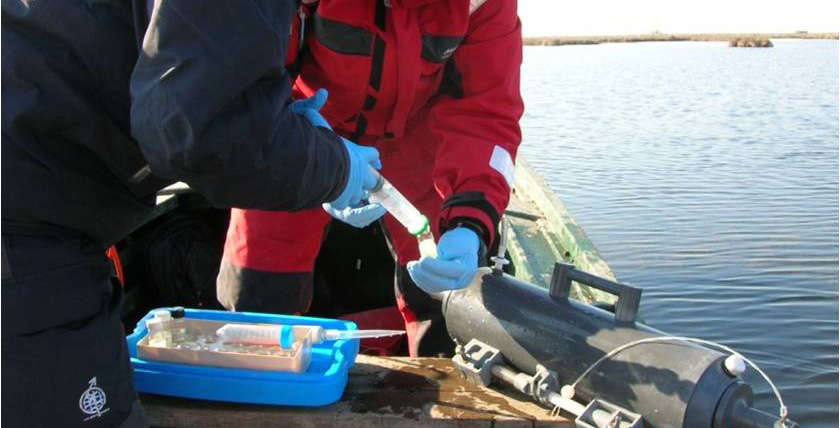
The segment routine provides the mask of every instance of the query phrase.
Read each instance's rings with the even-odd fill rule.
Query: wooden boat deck
[[[435,358],[379,357],[359,355],[354,366],[350,371],[348,384],[341,400],[333,405],[322,407],[292,407],[251,405],[193,400],[152,395],[141,395],[141,401],[153,427],[168,428],[217,428],[226,427],[249,428],[296,428],[325,427],[348,428],[389,427],[400,428],[419,427],[556,428],[570,428],[574,424],[565,418],[551,415],[550,409],[539,407],[518,391],[484,388],[459,377],[449,359]]]

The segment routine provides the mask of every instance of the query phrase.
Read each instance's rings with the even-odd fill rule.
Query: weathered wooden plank
[[[249,405],[184,399],[143,394],[141,398],[152,426],[164,428],[210,428],[237,427],[241,428],[384,427],[409,428],[417,427],[502,428],[570,427],[569,420],[551,415],[549,410],[536,405],[515,391],[508,390],[500,391],[475,385],[459,377],[448,359],[429,358],[375,357],[360,355],[351,372],[347,387],[341,400],[333,405],[315,408]]]

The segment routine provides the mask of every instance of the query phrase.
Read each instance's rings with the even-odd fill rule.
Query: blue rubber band
[[[288,325],[282,325],[280,329],[279,338],[280,347],[287,350],[292,348],[294,340],[293,330],[292,326]]]

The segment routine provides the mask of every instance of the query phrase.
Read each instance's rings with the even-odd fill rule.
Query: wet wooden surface
[[[573,425],[564,418],[550,415],[550,410],[529,402],[526,397],[513,390],[489,389],[472,384],[459,376],[448,359],[432,358],[376,357],[360,355],[351,371],[347,387],[341,400],[333,405],[317,408],[249,405],[182,399],[152,395],[140,395],[152,426],[170,428],[199,428],[236,427],[240,428],[355,427],[458,427],[531,428],[544,427],[568,428]]]

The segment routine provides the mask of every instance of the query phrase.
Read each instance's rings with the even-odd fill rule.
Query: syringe
[[[373,203],[378,203],[385,207],[408,231],[411,234],[417,237],[421,256],[428,257],[437,257],[436,247],[433,236],[430,229],[428,219],[422,214],[389,182],[375,169],[371,166],[371,170],[377,178],[377,183],[370,192],[369,201]]]
[[[226,324],[217,330],[216,334],[222,343],[228,343],[262,345],[278,345],[284,349],[291,349],[295,340],[294,333],[294,325],[262,325],[240,324]],[[315,344],[331,340],[373,338],[405,334],[404,330],[349,330],[325,329],[320,326],[300,326],[310,329],[310,337]]]

